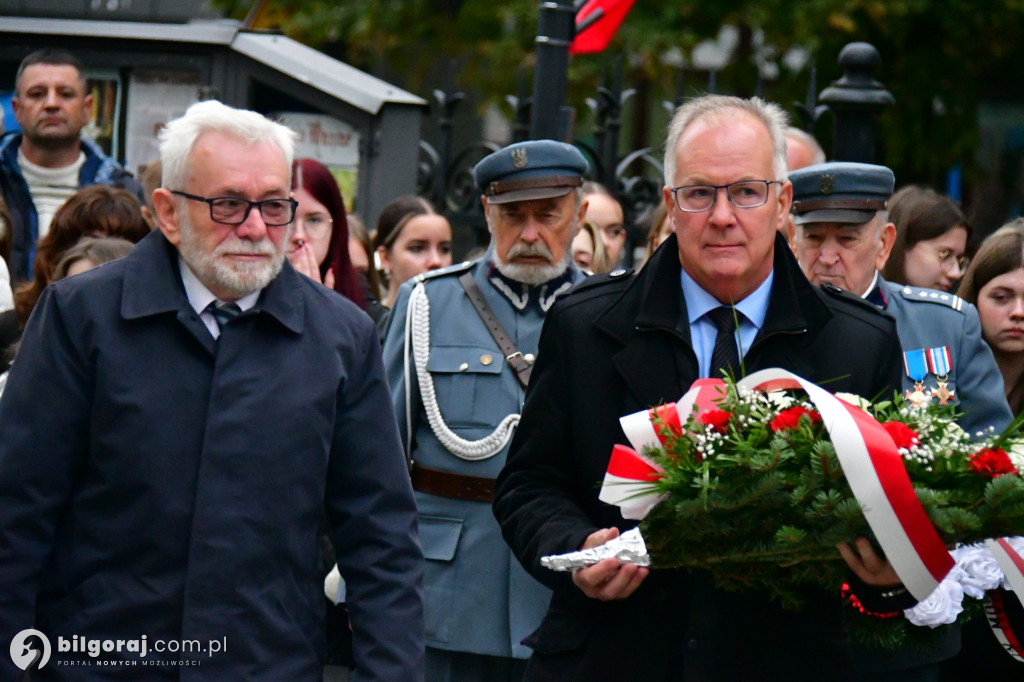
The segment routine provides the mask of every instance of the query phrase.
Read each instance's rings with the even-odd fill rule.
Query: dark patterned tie
[[[206,310],[212,314],[216,321],[219,329],[223,330],[225,324],[232,320],[240,314],[241,310],[239,306],[233,302],[221,303],[214,301],[207,306]]]
[[[730,306],[721,306],[708,312],[707,315],[717,327],[717,334],[711,360],[709,378],[721,378],[721,371],[725,370],[731,373],[737,372],[740,366],[739,357],[735,334],[737,313]]]

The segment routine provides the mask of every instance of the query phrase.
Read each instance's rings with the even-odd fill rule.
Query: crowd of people
[[[491,241],[479,258],[453,265],[453,229],[439,209],[420,196],[396,196],[369,229],[347,207],[331,170],[315,159],[295,158],[295,133],[259,114],[210,101],[197,103],[160,131],[160,155],[138,181],[81,134],[93,105],[77,58],[57,49],[26,56],[17,74],[13,104],[20,130],[0,139],[0,520],[0,641],[15,653],[25,631],[68,639],[228,642],[227,650],[175,652],[145,679],[189,679],[316,680],[326,662],[351,666],[359,680],[454,682],[540,680],[956,680],[964,669],[1009,680],[1017,664],[974,631],[952,628],[929,650],[870,651],[852,644],[843,627],[841,593],[807,591],[804,611],[785,610],[767,595],[722,593],[704,571],[652,570],[612,558],[564,575],[541,567],[540,557],[601,545],[636,524],[597,498],[609,455],[625,438],[618,418],[679,397],[699,378],[779,366],[838,391],[956,405],[969,435],[1002,429],[1024,410],[1024,221],[1016,219],[984,239],[971,257],[972,223],[955,201],[925,186],[903,186],[884,165],[829,161],[811,135],[790,127],[783,109],[762,100],[710,95],[692,99],[676,110],[665,143],[663,201],[650,216],[646,251],[628,268],[626,213],[611,189],[586,180],[589,163],[576,147],[549,139],[514,143],[488,155],[473,168]],[[838,548],[859,603],[889,614],[915,604],[886,558],[860,537]],[[105,649],[99,657],[55,647],[46,680],[138,679],[139,650]],[[0,658],[0,679],[22,680],[17,656]],[[910,361],[928,350],[944,350],[942,367]]]

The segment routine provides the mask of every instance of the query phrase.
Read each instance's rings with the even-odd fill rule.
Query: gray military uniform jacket
[[[384,361],[403,440],[415,465],[456,474],[495,479],[505,463],[509,443],[524,401],[524,390],[457,279],[468,270],[510,339],[528,360],[536,354],[544,316],[556,299],[585,277],[572,265],[564,277],[533,288],[501,277],[492,264],[490,250],[481,260],[425,274],[402,286],[391,315],[384,345]],[[547,609],[551,592],[524,571],[505,544],[488,502],[459,499],[417,491],[420,535],[426,561],[424,587],[427,646],[439,649],[505,657],[528,658],[531,651],[519,643],[539,626]],[[426,373],[419,377],[413,356],[418,352]],[[422,389],[428,379],[427,395]]]
[[[980,322],[976,308],[953,294],[936,290],[917,288],[887,282],[878,276],[878,289],[867,297],[878,305],[881,295],[881,307],[895,318],[904,356],[903,390],[912,393],[923,387],[922,393],[933,402],[945,402],[956,406],[963,416],[957,421],[971,436],[991,426],[999,434],[1013,419],[1006,401],[1003,381],[990,349],[981,336]]]

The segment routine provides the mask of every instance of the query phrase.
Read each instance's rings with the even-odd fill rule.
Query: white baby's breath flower
[[[929,596],[914,607],[904,611],[905,617],[914,625],[934,628],[942,625],[954,623],[962,610],[962,602],[964,595],[964,589],[957,579],[955,567]]]

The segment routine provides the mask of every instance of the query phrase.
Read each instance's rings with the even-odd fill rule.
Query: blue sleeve
[[[402,285],[388,320],[383,349],[383,358],[388,384],[391,390],[392,402],[403,444],[411,451],[409,440],[416,429],[415,421],[419,411],[419,387],[412,359],[406,352],[407,315],[414,282],[410,281]],[[409,381],[405,381],[407,370]]]
[[[376,329],[367,318],[358,331],[356,345],[346,352],[347,377],[339,388],[335,429],[328,471],[326,508],[340,572],[347,585],[347,601],[353,633],[353,650],[356,672],[354,680],[407,681],[421,680],[424,673],[424,628],[422,598],[423,559],[418,537],[416,508],[380,356]]]
[[[13,366],[0,402],[0,641],[9,643],[17,632],[33,626],[41,574],[51,554],[58,523],[70,499],[75,476],[88,456],[90,408],[93,381],[87,360],[68,324],[52,287],[45,290],[22,336],[21,349]],[[20,680],[23,673],[14,667],[8,654],[0,657],[0,679]]]

